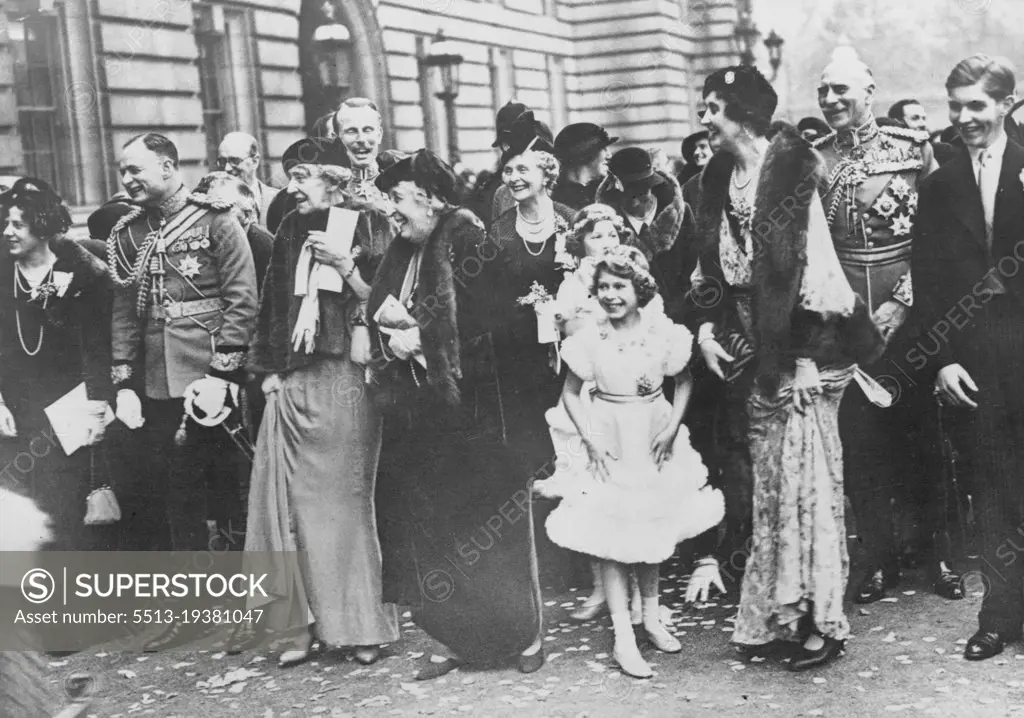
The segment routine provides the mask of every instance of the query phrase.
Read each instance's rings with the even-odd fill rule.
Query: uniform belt
[[[154,305],[150,307],[150,319],[161,320],[183,318],[215,311],[223,310],[223,301],[218,298],[208,298],[184,302],[173,302],[166,306]]]
[[[880,248],[856,249],[836,247],[836,254],[841,264],[848,265],[857,265],[866,267],[887,265],[910,260],[912,241],[907,241],[896,245]]]

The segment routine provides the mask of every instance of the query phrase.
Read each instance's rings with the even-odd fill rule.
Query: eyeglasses
[[[237,157],[218,157],[216,162],[218,169],[224,169],[229,164],[234,167],[238,167],[250,157],[239,158]]]

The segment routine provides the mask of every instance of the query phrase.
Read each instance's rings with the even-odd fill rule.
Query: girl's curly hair
[[[23,219],[32,235],[41,240],[48,241],[61,237],[72,227],[72,218],[62,199],[46,181],[35,178],[21,178],[6,192],[0,195],[0,212],[5,223],[11,207],[16,207],[21,210]]]
[[[593,296],[597,296],[597,288],[601,273],[606,272],[620,278],[627,279],[631,281],[635,290],[640,308],[648,305],[658,293],[658,286],[656,281],[649,271],[649,264],[641,251],[634,247],[621,245],[608,251],[596,264],[591,292]]]
[[[598,203],[594,203],[583,208],[573,217],[570,234],[566,239],[566,251],[572,256],[578,259],[585,256],[584,240],[594,229],[597,224],[602,221],[607,221],[611,222],[622,243],[626,240],[627,232],[622,217],[609,205]]]

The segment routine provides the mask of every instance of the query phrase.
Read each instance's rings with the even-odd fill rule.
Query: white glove
[[[400,360],[407,360],[421,351],[420,334],[419,327],[411,327],[413,328],[392,331],[388,343],[389,348]]]
[[[271,373],[266,376],[262,383],[261,388],[265,396],[280,390],[282,384],[280,375],[276,373]]]
[[[725,588],[719,570],[718,561],[710,556],[699,560],[689,582],[684,602],[690,603],[697,602],[706,602],[710,597],[712,586],[724,594]]]
[[[129,389],[120,389],[117,394],[115,416],[128,428],[134,430],[142,427],[145,423],[142,411],[140,399],[134,391]]]
[[[106,419],[109,408],[108,402],[98,401],[91,402],[93,412],[92,419],[92,424],[89,428],[89,432],[86,445],[91,446],[98,444],[104,437],[107,424]]]
[[[0,438],[15,438],[17,435],[16,425],[12,414],[6,405],[0,404]]]
[[[195,382],[186,391],[195,391],[193,406],[204,413],[208,417],[215,417],[224,410],[230,393],[237,404],[238,385],[218,377],[208,376]]]

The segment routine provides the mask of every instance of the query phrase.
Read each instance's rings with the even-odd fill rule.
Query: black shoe
[[[449,673],[462,665],[462,661],[453,658],[449,658],[439,663],[428,662],[422,669],[421,668],[413,678],[417,681],[425,681],[439,678]]]
[[[974,661],[986,660],[1003,652],[1007,640],[1006,636],[996,631],[984,631],[980,630],[970,638],[965,648],[964,655],[965,660]]]
[[[520,654],[518,658],[518,670],[522,673],[527,674],[536,672],[545,664],[545,656],[543,646],[534,653],[529,655],[524,655]]]
[[[960,600],[964,598],[962,586],[962,578],[960,574],[948,570],[940,573],[933,585],[933,591],[939,596],[951,600]]]
[[[867,604],[876,602],[885,597],[887,589],[895,588],[899,581],[899,574],[876,570],[869,573],[859,585],[854,601],[858,604]]]
[[[797,672],[823,665],[833,660],[841,655],[845,646],[845,641],[823,636],[824,645],[816,651],[802,648],[799,654],[793,658],[789,665],[789,671]]]

